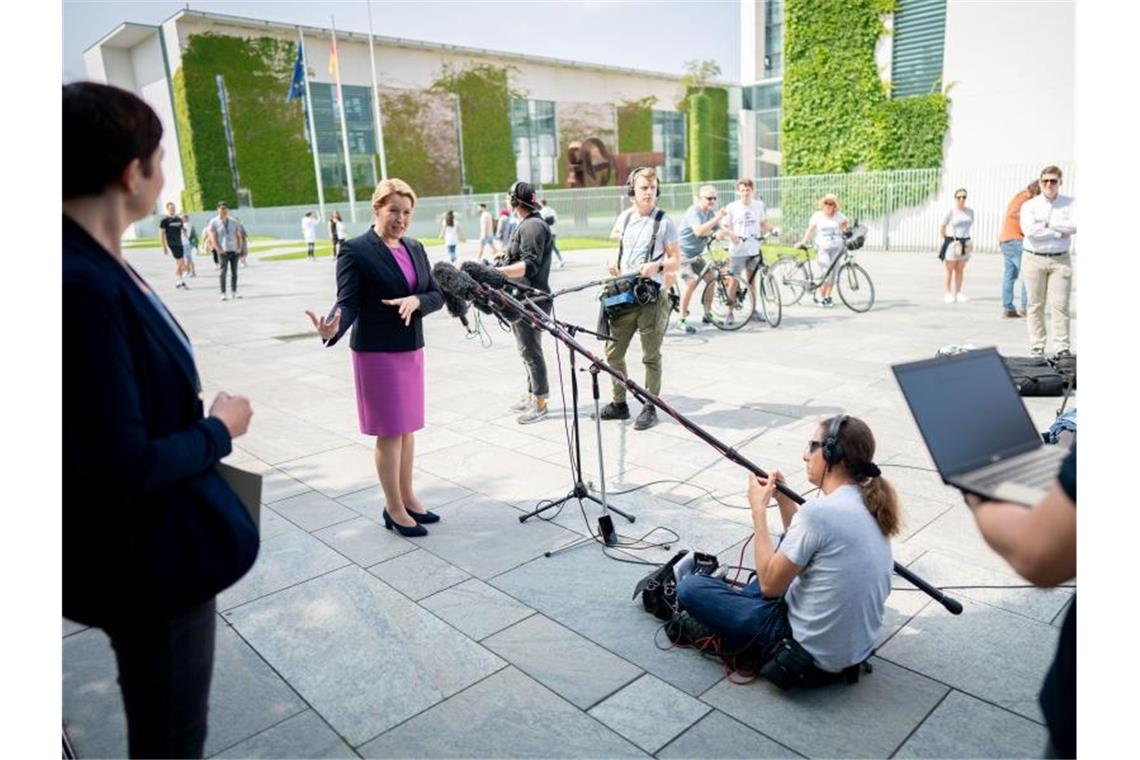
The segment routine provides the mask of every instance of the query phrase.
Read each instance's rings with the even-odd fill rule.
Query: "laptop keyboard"
[[[1004,463],[976,480],[976,484],[984,488],[991,488],[1003,482],[1013,482],[1037,488],[1048,487],[1059,472],[1061,461],[1054,457],[1044,457],[1037,461],[1029,462],[1013,460],[1009,463]]]

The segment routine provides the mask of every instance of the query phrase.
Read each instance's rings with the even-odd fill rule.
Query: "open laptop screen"
[[[1033,449],[1043,444],[996,349],[989,348],[948,357],[896,365],[892,369],[935,462],[944,478],[971,470]]]

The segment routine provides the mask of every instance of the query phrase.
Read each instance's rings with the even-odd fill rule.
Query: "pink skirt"
[[[398,436],[424,428],[424,372],[423,349],[404,352],[352,352],[360,430],[364,435]]]

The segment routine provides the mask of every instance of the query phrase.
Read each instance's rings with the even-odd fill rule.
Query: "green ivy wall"
[[[688,167],[688,182],[705,182],[735,178],[729,177],[728,94],[727,89],[716,87],[687,88],[685,98],[681,104],[687,115]]]
[[[504,192],[515,180],[516,165],[510,126],[510,99],[513,94],[509,84],[509,69],[488,64],[475,64],[458,70],[445,66],[433,87],[438,91],[454,93],[459,96],[466,185],[471,185],[475,193]]]
[[[651,96],[640,100],[625,102],[617,106],[618,137],[617,152],[625,153],[648,152],[653,151],[653,137],[652,106],[656,101],[655,97]]]

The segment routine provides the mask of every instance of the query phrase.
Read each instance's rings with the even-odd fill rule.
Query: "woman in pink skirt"
[[[409,184],[393,177],[379,183],[372,197],[374,223],[364,235],[344,242],[337,260],[337,302],[326,319],[306,312],[327,347],[335,344],[349,327],[361,433],[376,436],[375,462],[386,502],[384,526],[406,537],[427,536],[425,525],[440,520],[417,499],[413,491],[414,432],[424,427],[423,316],[441,308],[444,299],[431,275],[428,258],[420,241],[405,237],[417,198]]]

